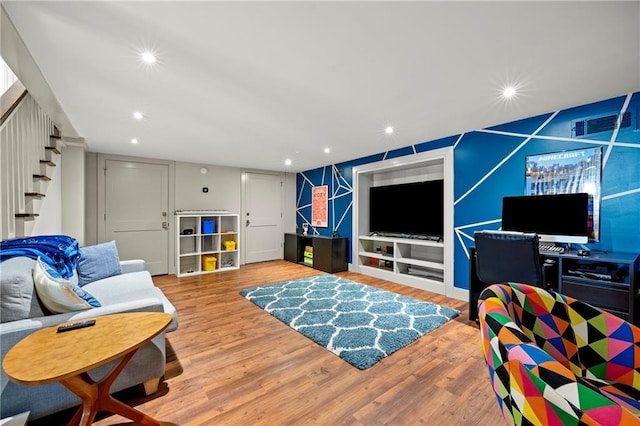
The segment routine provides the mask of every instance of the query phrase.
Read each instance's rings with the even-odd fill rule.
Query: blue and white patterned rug
[[[393,353],[459,315],[460,311],[354,282],[331,274],[316,276],[240,290],[240,294],[278,319],[359,369],[369,368],[383,358]]]

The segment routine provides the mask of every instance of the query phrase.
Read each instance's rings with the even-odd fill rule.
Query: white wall
[[[175,209],[227,210],[231,213],[241,213],[241,169],[228,167],[190,163],[175,162]],[[207,194],[202,191],[203,187],[209,188]],[[208,171],[204,174],[200,171],[203,167]]]
[[[85,162],[84,147],[80,146],[67,146],[62,149],[61,163],[62,201],[62,233],[76,238],[81,246],[85,246]]]
[[[51,179],[47,187],[46,196],[42,198],[38,212],[39,216],[35,219],[32,230],[27,235],[41,235],[62,234],[62,174],[60,165],[58,165],[51,170],[49,176]],[[59,159],[54,159],[55,162],[60,163]]]
[[[214,209],[227,210],[232,213],[242,214],[242,174],[249,171],[260,172],[260,171],[213,165],[169,161],[170,175],[174,177],[170,183],[169,195],[170,211],[169,220],[174,223],[174,211],[184,209],[210,210]],[[132,157],[124,157],[85,152],[85,161],[84,191],[85,199],[84,209],[85,221],[85,245],[99,243],[98,228],[103,222],[99,220],[98,201],[98,174],[102,172],[101,162],[104,158],[123,159],[131,161],[152,161],[154,160]],[[283,228],[284,232],[295,232],[296,175],[292,173],[284,173]],[[169,238],[169,253],[170,259],[174,259],[174,238]],[[203,186],[209,189],[205,194],[202,190]],[[170,274],[174,265],[170,260]],[[207,169],[206,173],[200,172],[203,167]]]
[[[284,201],[283,221],[284,233],[296,233],[296,173],[287,173],[285,176]]]
[[[98,181],[97,177],[98,169],[98,157],[97,153],[85,152],[85,202],[84,206],[85,226],[85,245],[92,245],[98,243],[98,210],[97,205]]]

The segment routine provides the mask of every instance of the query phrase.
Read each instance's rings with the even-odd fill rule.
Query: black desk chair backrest
[[[546,282],[540,260],[538,235],[534,233],[528,233],[505,231],[479,231],[474,233],[476,256],[476,265],[478,278],[488,284],[512,282],[522,283],[544,288]]]

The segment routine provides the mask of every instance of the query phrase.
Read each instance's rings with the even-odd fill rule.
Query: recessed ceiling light
[[[330,153],[330,149],[331,148],[327,147],[325,148],[324,149],[324,153],[326,154]]]
[[[134,138],[132,138],[131,141],[132,144],[138,144],[138,139]]]
[[[508,86],[503,89],[502,96],[506,98],[511,98],[515,96],[517,92],[515,87],[513,86]]]
[[[138,111],[136,111],[133,113],[133,117],[138,120],[144,119],[142,118],[144,117],[142,113]]]
[[[394,132],[394,128],[391,126],[387,126],[385,129],[385,133],[389,135],[393,133]]]
[[[146,63],[151,64],[155,63],[157,61],[156,57],[152,52],[146,51],[141,54],[141,56],[142,60]]]
[[[285,159],[285,164],[286,166],[290,166],[292,164],[292,160],[290,159]]]

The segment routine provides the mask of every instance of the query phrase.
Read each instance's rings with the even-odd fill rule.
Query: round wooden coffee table
[[[45,328],[28,336],[8,351],[3,362],[3,368],[8,377],[15,382],[24,385],[40,385],[55,382],[61,383],[81,398],[82,404],[69,424],[90,425],[98,411],[108,411],[145,425],[160,425],[157,420],[111,397],[110,387],[138,349],[162,332],[172,320],[172,316],[166,313],[148,312],[135,312],[96,317],[94,326],[57,333],[57,326]],[[96,382],[87,373],[90,369],[96,368],[120,357],[124,357],[105,377]]]

